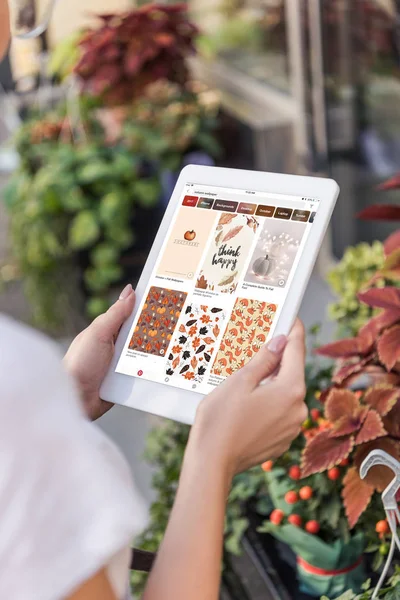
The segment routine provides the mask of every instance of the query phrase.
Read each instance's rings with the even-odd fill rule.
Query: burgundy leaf
[[[400,220],[400,206],[385,204],[381,205],[375,205],[371,206],[360,212],[357,216],[359,219],[366,220]]]
[[[397,402],[390,412],[383,419],[383,423],[385,428],[388,432],[389,435],[397,440],[400,440],[400,401]]]
[[[359,374],[367,363],[369,359],[366,359],[349,362],[345,362],[340,365],[338,369],[334,374],[332,380],[336,384],[340,385],[353,376]]]
[[[369,389],[365,395],[363,401],[377,411],[381,416],[385,416],[392,410],[400,396],[400,389],[386,384],[381,384]]]
[[[359,344],[357,338],[348,338],[350,339],[345,339],[325,345],[317,349],[316,353],[320,355],[332,358],[343,358],[355,356],[359,354]]]
[[[359,300],[367,305],[375,308],[394,309],[400,310],[400,289],[392,286],[388,286],[383,288],[374,288],[362,293],[358,293]]]
[[[372,338],[375,341],[382,331],[400,321],[400,308],[398,309],[389,309],[385,310],[375,317],[374,317],[365,325],[360,329],[359,335],[359,339],[365,339],[367,344]]]
[[[372,441],[378,438],[386,436],[388,434],[384,428],[381,417],[379,415],[374,409],[369,410],[365,420],[358,434],[355,439],[355,445],[360,445],[364,443]]]
[[[377,344],[379,359],[390,372],[400,359],[400,325],[395,326],[386,330],[379,339]]]
[[[333,467],[338,464],[343,460],[348,457],[354,446],[354,441],[352,437],[340,438],[335,438],[331,437],[330,432],[326,430],[321,432],[307,443],[302,456],[302,477],[306,477],[312,474],[325,471]]]
[[[369,504],[375,488],[366,481],[361,479],[357,471],[354,467],[348,469],[343,481],[342,497],[349,526],[351,529],[355,526],[363,512],[365,511]]]
[[[325,405],[325,417],[334,424],[341,419],[350,415],[358,414],[359,410],[361,406],[359,401],[355,394],[349,390],[343,389],[333,389],[328,398]]]
[[[384,247],[385,255],[388,256],[393,252],[396,250],[400,249],[400,230],[398,230],[392,234],[388,237],[384,243]]]
[[[360,407],[359,411],[355,415],[350,414],[342,418],[335,422],[333,427],[331,431],[331,436],[335,438],[343,437],[357,432],[359,431],[368,414],[369,410],[367,407]]]
[[[383,191],[396,189],[400,188],[400,174],[397,174],[388,180],[378,186],[378,189]]]
[[[388,384],[394,386],[400,385],[400,375],[393,373],[388,373],[386,369],[379,365],[375,365],[371,364],[366,366],[363,370],[363,373],[369,377],[370,381],[370,385]]]

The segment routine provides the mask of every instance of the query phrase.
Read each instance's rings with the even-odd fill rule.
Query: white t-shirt
[[[128,465],[117,449],[96,426],[88,421],[83,412],[75,385],[63,370],[58,348],[43,336],[0,315],[0,598],[10,600],[63,600],[102,568],[106,568],[117,599],[125,599],[128,593],[129,565],[131,557],[130,545],[144,518],[144,507],[133,485]]]

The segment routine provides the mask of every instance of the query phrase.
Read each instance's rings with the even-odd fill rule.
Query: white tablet
[[[136,305],[131,317],[122,328],[116,343],[115,357],[100,391],[103,399],[187,423],[192,423],[200,400],[250,359],[273,335],[287,334],[293,325],[339,192],[338,186],[334,180],[201,166],[188,166],[181,173],[136,290]]]

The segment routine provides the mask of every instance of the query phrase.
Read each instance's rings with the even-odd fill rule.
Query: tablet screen
[[[318,199],[207,186],[191,183],[186,185],[180,200],[116,368],[116,372],[206,394],[246,363],[272,335],[307,238],[310,233],[319,203]]]

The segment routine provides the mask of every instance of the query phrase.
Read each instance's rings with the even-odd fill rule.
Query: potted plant
[[[344,343],[354,355],[332,373],[331,368],[316,364],[307,366],[307,403],[310,409],[309,419],[304,423],[302,432],[286,455],[274,463],[268,462],[260,468],[244,474],[234,483],[228,504],[225,549],[226,557],[241,551],[241,541],[244,535],[253,545],[251,550],[261,558],[257,566],[265,565],[265,554],[271,555],[276,570],[286,573],[286,579],[294,580],[295,554],[299,557],[297,571],[301,586],[312,598],[328,592],[333,598],[353,585],[356,593],[365,577],[365,567],[378,570],[388,551],[388,527],[377,491],[387,482],[387,473],[370,471],[373,477],[382,478],[374,488],[369,481],[366,486],[354,476],[361,457],[374,443],[386,448],[387,443],[397,447],[399,436],[392,428],[400,422],[397,416],[398,394],[396,367],[381,362],[378,351],[386,346],[381,340],[397,322],[392,308],[390,314],[394,321],[378,333],[375,325],[382,322],[381,309],[369,300],[365,305],[363,300],[383,294],[390,304],[400,291],[397,285],[398,232],[383,244],[361,245],[349,251],[330,277],[339,295],[334,311],[340,312],[339,324],[342,332],[374,331],[374,338],[367,354],[358,357],[354,349],[354,341]],[[184,451],[185,436],[177,441],[168,431],[162,429],[153,433],[152,439],[164,439],[158,452],[150,454],[156,468],[157,498],[155,505],[157,518],[136,544],[155,551],[161,540],[178,481],[180,461]],[[320,441],[332,437],[351,448],[338,458],[320,446]],[[318,351],[324,355],[342,351],[343,340]],[[400,211],[396,207],[378,209],[381,215],[398,217]],[[347,426],[350,419],[352,431],[334,438],[339,426]],[[360,421],[352,423],[351,406],[363,413]],[[377,437],[372,422],[382,422],[382,429],[390,421],[386,435],[380,427]],[[142,575],[135,574],[135,589],[143,583]],[[372,563],[363,561],[364,552],[372,553]],[[356,493],[349,493],[353,479],[357,486]],[[344,403],[336,396],[337,391],[346,395]],[[379,214],[373,208],[364,217]],[[344,285],[350,279],[355,280],[357,285]],[[231,568],[231,560],[226,560],[226,569]],[[288,595],[298,592],[293,585]],[[376,439],[364,441],[363,435]],[[365,386],[365,374],[371,378]],[[164,486],[168,487],[168,497],[164,493]],[[327,394],[333,394],[328,405]],[[173,461],[174,468],[170,470],[169,461]],[[359,289],[364,293],[358,298]],[[346,388],[351,385],[355,391]]]
[[[214,96],[189,80],[185,59],[192,46],[195,30],[181,5],[161,6],[150,5],[127,13],[103,17],[101,28],[85,33],[76,68],[82,90],[72,106],[69,100],[55,111],[41,116],[34,116],[22,125],[16,140],[21,165],[11,180],[6,196],[11,222],[12,248],[37,324],[54,330],[81,303],[79,288],[86,297],[86,315],[91,318],[104,311],[109,304],[110,287],[125,280],[134,281],[140,272],[163,214],[175,177],[189,152],[200,151],[210,156],[219,150],[214,135],[217,119],[217,103]],[[98,113],[99,106],[116,109],[117,98],[125,103],[119,125],[115,127],[115,113]],[[72,69],[62,51],[58,61],[61,71]],[[140,32],[133,45],[129,36],[139,27]],[[151,44],[144,45],[149,33],[154,34]],[[118,80],[110,72],[111,67],[118,70]],[[103,63],[108,69],[97,69]],[[79,32],[76,43],[83,37]]]

